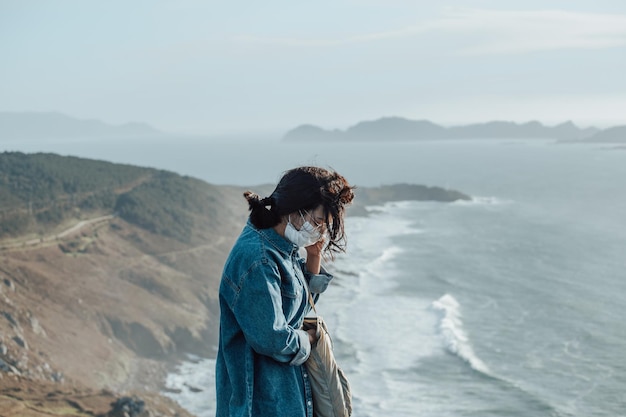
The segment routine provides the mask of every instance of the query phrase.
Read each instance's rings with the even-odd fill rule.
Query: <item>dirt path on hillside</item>
[[[208,250],[215,250],[217,251],[220,245],[224,244],[228,239],[224,236],[218,236],[215,240],[209,243],[184,249],[158,253],[144,254],[128,258],[125,261],[128,267],[137,265],[147,260],[155,260],[159,262],[163,259],[176,259],[177,256],[184,255],[188,255],[196,253],[202,253]]]
[[[209,243],[202,245],[192,247],[192,248],[167,252],[161,253],[156,256],[165,256],[181,254],[188,254],[196,252],[201,252],[204,250],[213,248],[217,247],[223,243],[226,239],[225,237],[220,235],[217,239]]]
[[[115,215],[108,215],[86,220],[82,220],[66,229],[58,233],[46,235],[39,238],[24,240],[14,240],[4,243],[0,243],[0,250],[15,249],[15,248],[26,249],[34,249],[44,244],[62,239],[88,226],[92,226],[101,223],[107,222],[115,217]]]

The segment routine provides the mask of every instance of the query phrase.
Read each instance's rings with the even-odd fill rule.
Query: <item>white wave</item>
[[[335,261],[335,265],[356,277],[352,282],[351,289],[358,292],[379,293],[384,289],[388,289],[393,286],[392,276],[396,273],[394,265],[396,259],[404,253],[405,249],[395,243],[393,238],[416,230],[410,228],[410,221],[403,217],[389,212],[372,218],[351,218],[346,223],[346,232],[349,237],[349,243],[348,252],[339,256]],[[352,280],[350,276],[343,281]]]
[[[384,246],[384,242],[395,236],[397,236],[414,233],[416,229],[409,218],[401,213],[395,211],[391,211],[387,213],[380,213],[374,216],[367,218],[348,218],[346,221],[346,233],[349,239],[351,245],[358,243],[369,247],[379,247]],[[367,242],[373,243],[367,246]],[[381,243],[380,239],[384,240]]]
[[[346,285],[330,287],[320,300],[320,314],[326,319],[335,343],[335,354],[340,365],[347,373],[358,401],[359,415],[387,415],[381,408],[391,398],[395,398],[395,394],[389,387],[397,373],[404,371],[406,367],[434,354],[439,350],[439,340],[433,330],[436,325],[436,316],[427,313],[431,300],[404,296],[393,290],[398,286],[396,278],[399,273],[397,261],[409,255],[406,249],[395,241],[396,237],[415,232],[414,221],[403,214],[401,205],[395,207],[387,206],[388,211],[378,213],[367,218],[350,218],[346,223],[349,244],[348,253],[337,258],[335,265],[338,270],[350,271],[354,276],[340,276],[339,271],[336,278]]]
[[[338,363],[346,371],[356,397],[361,401],[360,410],[369,411],[358,414],[390,415],[381,408],[403,402],[399,392],[394,391],[398,386],[394,382],[398,374],[405,372],[407,368],[416,365],[419,361],[434,355],[440,350],[438,337],[433,330],[436,325],[436,317],[428,312],[430,300],[396,295],[385,295],[365,292],[353,300],[325,300],[327,310],[336,313],[327,321],[335,344],[335,353]]]
[[[215,415],[216,402],[215,381],[215,359],[202,359],[190,356],[190,360],[181,363],[173,373],[168,374],[165,384],[167,389],[163,394],[173,399],[194,415],[198,417],[209,417]]]
[[[390,263],[400,255],[404,250],[397,246],[390,246],[383,249],[379,256],[373,259],[365,265],[365,269],[367,270],[379,272],[382,269],[388,267]]]
[[[488,367],[474,352],[468,336],[465,332],[461,318],[460,305],[454,297],[448,294],[446,294],[432,303],[432,307],[436,310],[442,313],[439,325],[439,329],[446,349],[451,353],[456,355],[465,361],[475,370],[490,376],[491,372]]]
[[[426,203],[427,204],[432,202],[430,201],[408,200],[401,200],[399,201],[394,201],[386,202],[382,204],[378,205],[369,205],[365,207],[368,211],[378,212],[375,214],[380,214],[384,213],[386,214],[393,213],[400,208],[401,210],[412,209],[417,205]]]
[[[451,204],[459,206],[465,206],[488,205],[505,205],[513,203],[513,200],[499,198],[499,197],[488,196],[484,197],[479,196],[475,196],[470,200],[458,200],[451,203]]]

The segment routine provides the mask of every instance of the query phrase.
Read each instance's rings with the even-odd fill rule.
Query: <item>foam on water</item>
[[[513,203],[513,200],[500,198],[491,196],[483,197],[479,196],[475,196],[470,200],[458,200],[451,203],[452,205],[463,206],[489,205],[504,205]]]
[[[394,237],[421,232],[413,226],[410,217],[398,215],[398,211],[410,209],[410,203],[391,203],[377,208],[374,218],[351,218],[346,223],[350,240],[349,256],[340,257],[333,267],[351,272],[352,276],[341,278],[343,282],[349,281],[348,285],[330,287],[322,299],[322,307],[319,311],[326,319],[335,342],[335,353],[339,364],[346,372],[352,384],[355,401],[355,415],[379,415],[398,410],[398,404],[403,404],[401,397],[410,387],[400,390],[395,381],[397,374],[421,360],[439,352],[441,348],[434,330],[436,326],[436,316],[428,312],[430,300],[397,293],[396,277],[399,272],[395,264],[397,259],[407,255],[406,250],[393,242]]]
[[[163,394],[173,399],[197,417],[213,417],[215,414],[216,403],[215,382],[215,360],[190,356],[188,361],[183,362],[176,368],[175,372],[168,374],[166,381],[166,389]]]
[[[441,313],[439,324],[439,329],[446,349],[451,353],[458,356],[465,361],[475,370],[487,375],[491,376],[491,372],[488,367],[481,359],[476,356],[470,341],[463,326],[461,318],[460,305],[454,297],[448,294],[446,294],[432,303],[432,308]]]

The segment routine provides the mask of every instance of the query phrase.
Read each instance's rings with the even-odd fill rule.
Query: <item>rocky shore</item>
[[[16,375],[12,373],[3,373],[0,379],[0,417],[48,417],[52,416],[101,417],[194,417],[173,401],[165,397],[150,391],[133,390],[122,394],[104,389],[96,389],[73,383],[62,383],[38,380]]]

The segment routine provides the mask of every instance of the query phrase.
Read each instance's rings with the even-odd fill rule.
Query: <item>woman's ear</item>
[[[287,225],[286,224],[289,222],[290,214],[286,214],[281,216],[281,224]]]

